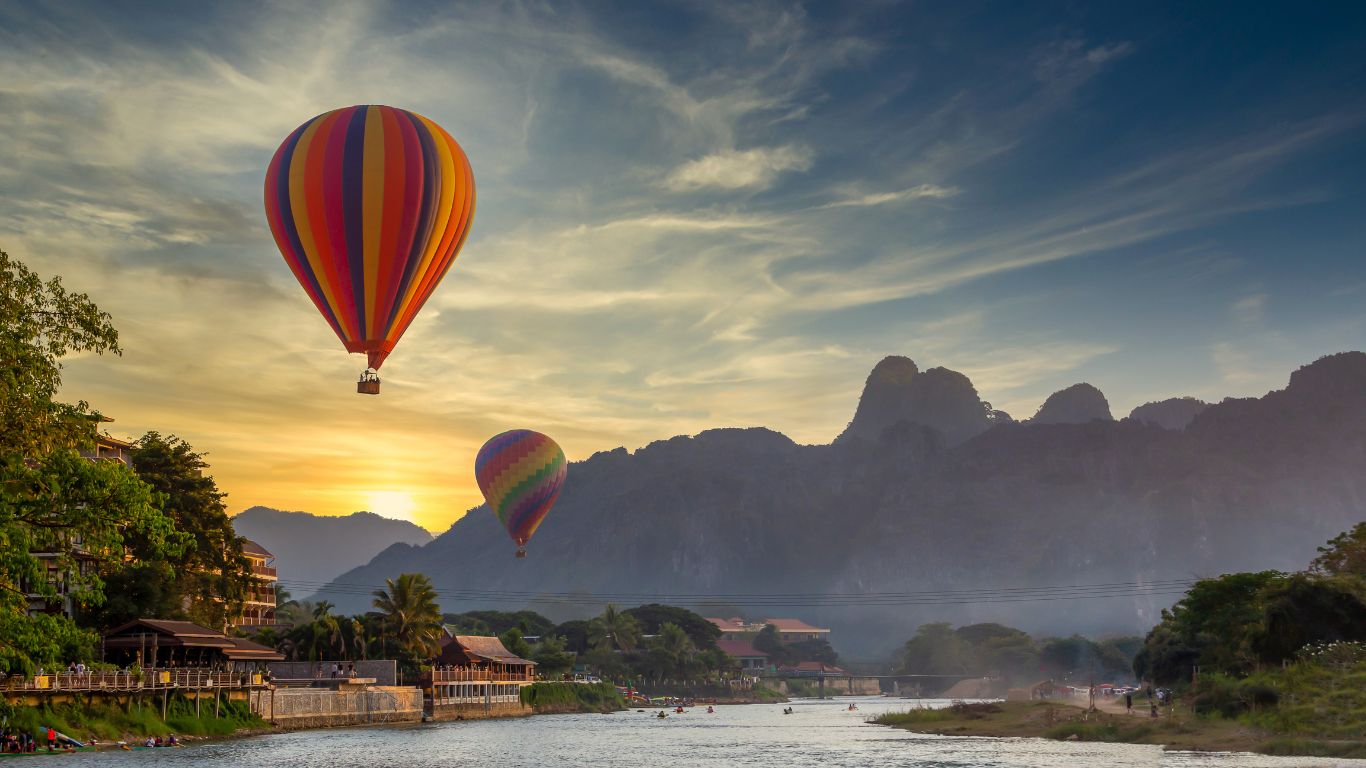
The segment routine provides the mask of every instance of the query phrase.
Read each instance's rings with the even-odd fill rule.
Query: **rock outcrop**
[[[854,438],[877,441],[887,429],[904,422],[938,430],[949,444],[958,444],[979,434],[992,425],[987,405],[983,403],[971,381],[963,374],[944,368],[931,368],[921,373],[910,358],[894,356],[885,358],[877,364],[868,378],[853,420],[837,442]]]
[[[1134,408],[1128,418],[1172,430],[1183,430],[1200,413],[1209,407],[1209,404],[1192,397],[1182,397],[1147,403]]]
[[[1107,400],[1099,389],[1087,383],[1079,383],[1050,395],[1030,422],[1036,424],[1084,424],[1093,421],[1113,421]]]

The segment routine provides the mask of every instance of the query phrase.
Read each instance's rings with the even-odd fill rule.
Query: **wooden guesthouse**
[[[113,663],[151,668],[203,667],[219,669],[252,668],[263,662],[282,661],[284,657],[272,648],[241,638],[230,637],[220,632],[186,621],[151,619],[137,619],[104,633],[102,644],[105,660]]]
[[[535,663],[517,656],[508,651],[497,637],[449,635],[443,641],[442,649],[435,661],[437,667],[449,667],[492,674],[495,679],[532,679]]]

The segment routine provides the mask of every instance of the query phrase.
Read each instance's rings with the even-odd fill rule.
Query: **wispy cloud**
[[[813,154],[809,149],[793,146],[785,146],[770,149],[760,148],[741,151],[725,151],[692,160],[674,169],[664,180],[665,187],[677,191],[688,191],[707,188],[732,190],[746,188],[766,189],[772,185],[780,174],[789,171],[806,171],[811,167]]]
[[[333,513],[353,510],[369,490],[407,487],[418,496],[423,521],[438,529],[479,499],[465,468],[488,433],[531,424],[556,434],[572,457],[720,425],[768,425],[805,442],[828,441],[848,419],[867,368],[890,352],[968,372],[989,401],[1029,414],[1050,391],[1144,339],[1138,329],[1108,340],[1037,297],[1048,266],[1094,256],[1095,274],[1074,293],[1123,294],[1104,264],[1122,252],[1171,276],[1164,288],[1179,297],[1221,289],[1204,317],[1219,329],[1196,343],[1220,384],[1262,382],[1256,344],[1230,323],[1238,315],[1273,324],[1251,301],[1277,306],[1275,281],[1254,282],[1257,259],[1220,239],[1219,225],[1249,212],[1272,213],[1333,196],[1331,185],[1295,183],[1277,174],[1360,125],[1352,115],[1327,113],[1212,124],[1152,142],[1119,135],[1059,152],[1059,130],[1123,97],[1095,86],[1122,67],[1154,66],[1146,44],[1035,27],[986,51],[943,44],[933,8],[888,27],[885,7],[852,8],[832,21],[788,4],[714,4],[681,8],[667,29],[589,6],[352,4],[316,9],[273,4],[240,13],[195,6],[146,26],[95,3],[66,11],[12,5],[0,30],[0,247],[94,296],[120,324],[128,355],[117,361],[81,358],[69,367],[68,393],[95,402],[127,434],[150,428],[180,433],[206,450],[236,509],[258,503]],[[262,172],[280,138],[313,114],[349,103],[388,103],[421,111],[446,126],[471,155],[481,199],[471,241],[386,365],[385,395],[363,401],[347,390],[356,368],[284,269],[261,215]]]

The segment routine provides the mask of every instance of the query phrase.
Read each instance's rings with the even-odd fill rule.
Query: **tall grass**
[[[612,683],[585,684],[564,682],[539,682],[522,688],[520,695],[523,704],[541,712],[610,712],[625,709],[625,701]]]
[[[218,718],[213,717],[212,702],[202,702],[203,716],[195,717],[193,700],[173,696],[168,703],[166,720],[161,718],[159,702],[149,701],[124,707],[106,700],[95,699],[40,707],[14,707],[8,712],[9,728],[39,737],[49,727],[80,741],[88,741],[92,738],[109,741],[175,734],[202,736],[228,736],[243,728],[266,728],[267,724],[251,713],[247,703],[223,701]]]

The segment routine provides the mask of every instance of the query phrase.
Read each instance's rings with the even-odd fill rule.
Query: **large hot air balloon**
[[[278,247],[298,280],[350,353],[366,353],[368,366],[358,385],[359,393],[378,394],[378,369],[454,261],[469,232],[475,205],[474,180],[469,162],[458,143],[436,123],[416,113],[387,106],[359,105],[327,112],[306,122],[287,137],[274,155],[265,178],[265,210]]]
[[[525,557],[525,546],[558,497],[566,477],[567,461],[561,448],[548,436],[531,430],[518,429],[501,433],[489,439],[478,452],[475,465],[476,479],[489,507],[499,519],[518,546],[516,557]]]

